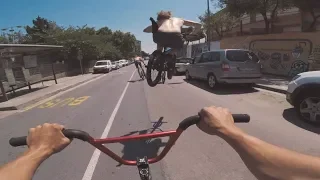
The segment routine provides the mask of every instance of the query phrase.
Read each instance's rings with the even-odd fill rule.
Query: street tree
[[[237,24],[237,18],[233,16],[231,16],[229,12],[225,9],[223,9],[215,13],[210,13],[210,15],[207,11],[204,15],[198,17],[203,25],[204,29],[208,32],[208,27],[210,26],[211,29],[218,35],[219,39],[222,39],[224,35],[224,33],[231,31]]]
[[[276,19],[278,10],[281,9],[286,9],[292,7],[292,0],[218,0],[220,7],[225,7],[228,12],[232,15],[236,17],[240,17],[246,14],[246,15],[255,14],[261,14],[264,20],[265,24],[265,32],[268,33],[270,32],[270,25],[271,27],[271,32],[273,32],[274,28],[274,23]],[[270,14],[270,17],[268,17],[268,14]],[[215,0],[210,0],[213,1]]]
[[[303,31],[313,31],[317,22],[320,18],[320,1],[318,0],[292,0],[292,3],[297,7],[303,11],[309,13],[310,13],[311,17],[312,17],[312,21],[309,26],[305,27],[303,27]]]

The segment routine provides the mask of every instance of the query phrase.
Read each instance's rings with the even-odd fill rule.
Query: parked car
[[[117,62],[113,61],[112,64],[112,70],[116,70],[119,69],[119,64]]]
[[[177,58],[175,67],[176,69],[176,74],[178,74],[185,73],[188,65],[191,63],[192,63],[193,59],[191,58]]]
[[[294,106],[296,111],[301,118],[303,120],[310,123],[320,125],[320,71],[311,71],[309,72],[301,73],[294,77],[288,85],[287,93],[286,98],[289,103]]]
[[[261,66],[258,57],[253,53],[247,50],[235,49],[221,49],[202,53],[201,55],[193,59],[193,63],[187,66],[186,75],[187,80],[194,78],[195,79],[206,80],[209,87],[214,89],[219,83],[238,84],[247,84],[251,86],[257,82],[262,77],[261,70]]]
[[[119,63],[123,66],[121,67],[127,66],[127,61],[125,60],[119,60]]]
[[[101,72],[106,73],[110,72],[112,69],[112,64],[110,60],[99,60],[101,61],[97,61],[93,68],[93,73],[97,73]]]

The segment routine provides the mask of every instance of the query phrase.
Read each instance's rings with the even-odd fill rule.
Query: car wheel
[[[216,88],[217,84],[218,84],[215,76],[213,75],[215,74],[209,74],[207,78],[207,83],[209,87],[209,88],[213,89]]]
[[[185,79],[188,80],[192,80],[192,78],[189,73],[189,71],[186,71],[185,74]]]
[[[311,92],[313,93],[306,93],[302,94],[299,99],[295,105],[295,108],[297,112],[302,119],[303,120],[309,123],[317,125],[320,125],[320,97],[319,93]]]
[[[255,84],[256,83],[249,83],[244,85],[249,88],[253,88]]]

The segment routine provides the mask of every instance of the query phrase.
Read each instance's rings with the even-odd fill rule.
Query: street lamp
[[[207,0],[207,10],[208,14],[207,19],[208,19],[207,26],[207,39],[208,47],[208,51],[210,51],[210,43],[211,29],[210,14],[211,16],[210,9],[210,5],[209,0]]]

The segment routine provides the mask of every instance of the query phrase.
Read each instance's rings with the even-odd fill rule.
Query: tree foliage
[[[303,11],[306,12],[310,13],[310,14],[312,18],[313,19],[311,23],[308,27],[302,29],[305,31],[312,31],[314,28],[318,19],[320,19],[320,14],[316,14],[316,12],[319,12],[320,8],[320,1],[318,0],[292,0],[293,5],[297,7]]]
[[[293,6],[292,0],[218,0],[220,7],[222,7],[226,8],[226,11],[230,12],[230,14],[236,17],[240,17],[245,14],[249,15],[252,14],[260,14],[262,15],[265,22],[265,32],[268,33],[270,32],[270,25],[271,27],[271,33],[273,30],[274,26],[274,22],[276,18],[278,10],[281,9],[285,9],[289,8]],[[268,14],[270,14],[270,17],[268,17]]]
[[[231,16],[229,12],[224,9],[216,13],[210,13],[210,15],[207,11],[204,15],[198,17],[203,25],[204,29],[208,32],[208,26],[217,34],[220,39],[225,35],[223,34],[230,31],[235,27],[237,20],[238,19],[233,16]]]
[[[131,58],[134,54],[136,38],[133,34],[119,31],[113,31],[106,26],[96,30],[94,27],[90,27],[86,25],[74,27],[73,26],[65,27],[58,26],[55,22],[38,16],[37,18],[32,21],[32,25],[25,27],[26,34],[19,32],[10,35],[15,37],[16,43],[35,44],[39,44],[62,45],[61,57],[63,57],[67,63],[76,65],[80,64],[77,61],[78,52],[81,52],[84,65],[91,60],[107,59],[114,60],[125,58]],[[0,43],[10,43],[10,36],[0,35]]]

